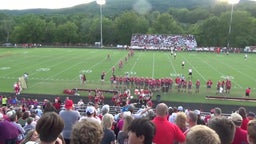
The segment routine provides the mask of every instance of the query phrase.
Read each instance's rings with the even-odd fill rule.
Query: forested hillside
[[[223,47],[227,46],[228,39],[231,47],[243,47],[247,45],[256,45],[256,40],[255,36],[256,30],[256,3],[248,0],[241,0],[239,4],[235,5],[231,24],[231,5],[223,2],[218,2],[215,0],[108,0],[103,7],[103,45],[130,44],[131,34],[136,33],[163,34],[191,34],[195,35],[199,46],[219,46]],[[100,41],[100,16],[99,7],[94,1],[93,3],[80,5],[73,7],[53,10],[45,9],[17,10],[0,10],[0,43],[34,43],[66,45],[89,44],[93,44],[97,41]],[[228,34],[230,26],[232,26],[231,32]]]

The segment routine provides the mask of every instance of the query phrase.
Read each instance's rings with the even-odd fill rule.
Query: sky
[[[3,9],[14,10],[32,9],[37,8],[46,8],[51,9],[62,8],[71,7],[76,5],[83,4],[95,1],[96,0],[0,0],[0,9],[3,10]]]

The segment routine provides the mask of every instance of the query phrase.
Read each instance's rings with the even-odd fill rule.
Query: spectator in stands
[[[4,121],[4,117],[2,113],[0,111],[0,143],[2,144],[6,143],[7,144],[14,144],[16,143],[19,132],[17,127],[10,123],[9,121],[5,120]]]
[[[27,134],[24,139],[21,143],[22,144],[26,144],[28,142],[33,142],[34,144],[39,142],[40,141],[39,136],[35,129],[31,130],[30,130]]]
[[[25,112],[21,115],[23,116],[18,119],[18,123],[23,127],[24,127],[26,122],[27,122],[27,119],[29,116],[30,115],[28,111]]]
[[[25,131],[22,126],[18,123],[17,122],[17,115],[15,110],[10,110],[12,111],[7,112],[7,114],[6,114],[8,117],[11,123],[18,128],[19,134],[17,140],[19,142],[21,142],[24,138]]]
[[[128,142],[128,128],[133,120],[133,117],[131,116],[125,116],[124,119],[124,123],[122,128],[119,132],[117,136],[117,143],[120,144],[127,144]]]
[[[232,120],[229,119],[225,117],[215,117],[211,119],[210,119],[208,123],[208,125],[211,129],[215,130],[218,135],[219,135],[221,142],[221,144],[231,144],[233,141],[235,133],[235,125]]]
[[[38,121],[36,127],[36,131],[37,131],[39,135],[40,143],[55,144],[56,142],[60,144],[62,144],[62,142],[59,136],[62,131],[64,127],[64,122],[60,116],[54,112],[48,112],[44,114],[43,114],[41,118]]]
[[[73,127],[71,135],[71,144],[100,144],[101,141],[103,137],[103,130],[100,124],[84,119],[76,123]]]
[[[183,112],[178,112],[176,117],[175,124],[179,127],[182,132],[185,132],[187,129],[186,124],[187,118],[185,113]]]
[[[250,144],[256,144],[256,120],[252,120],[248,123],[247,128],[247,140],[249,143]]]
[[[50,112],[56,112],[57,114],[57,110],[56,109],[51,102],[47,100],[44,105],[43,112],[43,113]]]
[[[242,129],[247,130],[247,125],[249,121],[249,119],[247,117],[247,113],[246,108],[242,107],[241,106],[238,110],[238,112],[242,117],[243,119],[241,127]]]
[[[221,108],[217,107],[215,108],[214,109],[214,117],[221,117],[222,116],[222,112]]]
[[[205,125],[205,123],[203,119],[201,117],[201,111],[199,110],[194,110],[194,111],[197,115],[197,124],[199,125],[202,124],[200,125]]]
[[[96,112],[95,107],[93,106],[87,106],[86,111],[86,116],[82,116],[79,121],[83,120],[84,119],[88,119],[86,120],[96,122],[100,124],[101,124],[101,123],[100,119],[98,119],[94,116]]]
[[[195,111],[190,111],[189,113],[188,111],[187,118],[188,129],[184,132],[185,136],[189,130],[196,125],[197,125],[197,113],[196,115]]]
[[[111,129],[114,121],[114,118],[112,114],[105,114],[103,117],[102,121],[103,133],[103,137],[101,143],[102,144],[115,144],[116,142],[116,136],[113,130]]]
[[[110,109],[110,106],[106,104],[107,105],[104,105],[101,109],[101,114],[104,115],[107,113],[109,113]]]
[[[193,127],[189,130],[189,131],[186,136],[186,142],[184,143],[189,144],[208,144],[206,143],[211,144],[221,144],[221,143],[220,139],[218,135],[215,131],[208,127],[203,125],[197,125]]]
[[[236,113],[232,113],[230,117],[230,118],[234,123],[236,127],[235,134],[232,144],[248,144],[247,139],[247,131],[242,129],[241,128],[242,120],[242,116],[239,114],[235,112]]]
[[[23,128],[25,131],[25,136],[26,136],[28,132],[36,128],[34,127],[36,126],[32,125],[33,119],[32,117],[28,117],[26,123],[26,124]]]
[[[254,112],[250,112],[247,114],[247,118],[250,120],[248,121],[253,120],[255,119],[255,113]]]
[[[156,128],[156,133],[153,140],[154,143],[161,144],[172,143],[176,141],[180,142],[184,142],[185,140],[185,136],[179,128],[179,127],[172,123],[171,123],[167,120],[167,116],[168,108],[166,104],[165,103],[161,103],[156,106],[156,116],[153,120],[152,122],[155,124]]]
[[[141,118],[137,118],[132,121],[130,126],[128,128],[128,144],[152,144],[152,140],[156,132],[156,130],[155,126],[149,119]]]
[[[67,99],[65,103],[65,109],[60,111],[59,116],[60,114],[60,116],[64,122],[64,128],[62,132],[63,137],[66,143],[67,144],[71,143],[70,142],[70,139],[72,128],[73,125],[78,121],[80,117],[80,113],[78,111],[74,111],[73,108],[73,101],[69,99]]]
[[[177,111],[178,113],[177,107],[173,107],[173,111],[171,115],[170,115],[168,120],[170,121],[168,122],[175,123],[176,115],[177,117]]]

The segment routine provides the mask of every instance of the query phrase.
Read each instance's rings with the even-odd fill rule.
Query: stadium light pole
[[[239,3],[240,0],[228,0],[228,3],[231,4],[231,12],[230,17],[229,28],[228,32],[227,45],[227,49],[229,49],[230,45],[230,37],[232,29],[233,14],[234,6],[234,5]]]
[[[100,47],[103,47],[103,38],[102,25],[102,5],[103,5],[107,2],[104,0],[96,0],[96,2],[99,6],[100,4],[100,38],[101,36],[100,41]]]

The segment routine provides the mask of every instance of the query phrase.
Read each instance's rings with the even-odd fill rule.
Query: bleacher
[[[181,50],[191,50],[196,48],[197,47],[197,43],[195,37],[192,35],[176,35],[158,34],[133,34],[131,40],[130,48],[135,49],[148,49],[155,50],[153,49],[168,50],[178,49]]]

